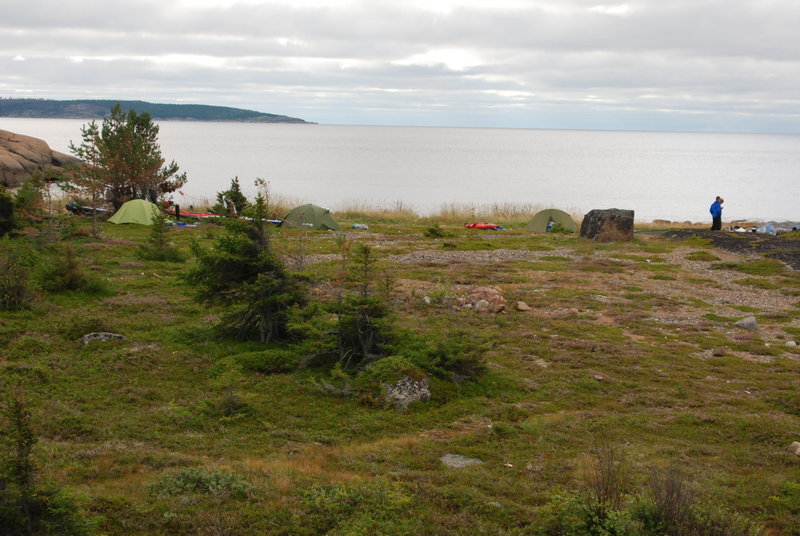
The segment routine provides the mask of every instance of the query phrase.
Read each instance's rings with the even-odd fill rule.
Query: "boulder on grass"
[[[634,219],[634,210],[612,209],[594,209],[584,216],[580,232],[580,236],[602,242],[627,241],[633,239]]]
[[[429,387],[429,381],[427,377],[420,380],[415,380],[409,376],[405,376],[395,383],[386,386],[385,403],[400,412],[405,411],[411,403],[430,399],[431,395]]]

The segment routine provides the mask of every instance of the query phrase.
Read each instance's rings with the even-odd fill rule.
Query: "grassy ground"
[[[99,241],[81,235],[70,239],[82,268],[106,282],[107,294],[41,293],[30,310],[0,313],[0,386],[21,389],[33,414],[39,440],[35,452],[40,477],[78,493],[88,514],[97,517],[101,534],[529,534],[556,493],[576,493],[586,487],[592,467],[609,447],[623,460],[630,493],[641,490],[654,469],[678,466],[702,500],[729,508],[763,525],[769,534],[797,534],[800,518],[800,459],[786,450],[800,435],[799,350],[786,342],[800,339],[800,276],[778,265],[749,274],[746,259],[713,249],[704,241],[677,242],[649,236],[618,244],[596,244],[573,236],[467,231],[457,225],[432,228],[427,221],[399,224],[389,218],[373,218],[368,232],[348,233],[346,241],[330,233],[275,231],[274,245],[316,281],[333,279],[343,243],[371,244],[397,287],[394,309],[402,326],[429,337],[461,330],[488,342],[488,371],[477,380],[459,383],[433,381],[432,398],[400,413],[327,394],[316,387],[326,372],[306,369],[284,374],[220,374],[215,364],[232,355],[256,349],[258,345],[217,339],[210,328],[222,311],[197,304],[180,278],[187,264],[139,260],[134,250],[148,239],[147,227],[103,225]],[[457,307],[457,298],[472,286],[496,285],[509,303],[505,314],[482,313]],[[208,247],[221,229],[214,225],[170,229],[170,239],[187,251],[192,239]],[[448,261],[403,262],[402,256],[422,252],[476,252]],[[460,469],[446,468],[439,459],[447,453],[481,459],[483,463]],[[82,334],[104,331],[123,334],[127,340],[80,344]],[[760,321],[759,331],[742,331],[732,323],[751,314]],[[524,251],[532,256],[505,260],[505,251]],[[226,404],[238,404],[248,411],[225,413]],[[516,311],[517,301],[526,302],[533,311]],[[356,213],[342,226],[365,219]],[[498,255],[486,261],[481,252]]]

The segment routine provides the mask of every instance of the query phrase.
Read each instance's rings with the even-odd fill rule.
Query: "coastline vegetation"
[[[342,233],[249,227],[247,223],[147,227],[100,222],[93,233],[91,219],[48,210],[42,186],[28,188],[0,246],[0,392],[9,393],[0,421],[0,522],[22,534],[302,534],[701,535],[796,534],[800,519],[800,466],[789,448],[800,425],[796,346],[787,345],[800,331],[800,276],[771,261],[746,261],[697,241],[683,243],[642,235],[627,243],[597,244],[572,234],[525,232],[528,206],[444,206],[441,214],[421,218],[404,205],[378,211],[358,204],[334,210]],[[432,395],[400,412],[385,404],[386,386],[403,377],[428,379]],[[482,312],[462,305],[471,288],[496,287],[507,300],[504,313]],[[485,217],[512,229],[502,232],[463,229],[465,220]],[[278,336],[263,337],[257,315],[279,313]],[[732,322],[755,315],[762,327],[754,333],[736,329]],[[448,453],[480,462],[459,469],[441,463]],[[249,209],[282,212],[281,200],[253,201]],[[236,292],[236,300],[195,300],[198,292],[216,296],[220,290]],[[125,339],[83,340],[88,333],[115,333]],[[304,300],[296,299],[299,288],[280,286],[290,280],[308,285]],[[725,292],[770,299],[733,303]],[[245,330],[227,329],[238,320],[253,320]],[[370,230],[350,229],[366,221]]]

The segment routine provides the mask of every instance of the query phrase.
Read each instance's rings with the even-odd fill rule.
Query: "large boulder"
[[[632,240],[633,236],[634,222],[634,210],[610,209],[594,209],[584,216],[580,232],[580,236],[602,242],[608,242]]]
[[[68,165],[80,163],[78,159],[66,154],[51,150],[48,144],[40,139],[3,130],[0,130],[0,185],[13,188],[19,186],[34,173],[43,172],[51,168],[64,167]]]

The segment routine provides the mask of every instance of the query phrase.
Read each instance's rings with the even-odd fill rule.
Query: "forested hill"
[[[119,102],[124,110],[134,109],[139,113],[147,112],[156,120],[232,121],[274,123],[308,123],[302,119],[229,107],[192,104],[159,104],[140,101],[92,100],[58,100],[15,98],[0,98],[0,117],[51,118],[92,119],[100,119],[106,116],[113,105]]]

